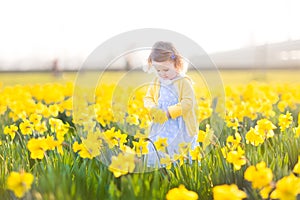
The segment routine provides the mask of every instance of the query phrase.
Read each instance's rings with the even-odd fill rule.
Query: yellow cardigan
[[[197,104],[192,85],[192,80],[186,76],[173,81],[173,83],[177,91],[178,97],[178,103],[175,105],[169,106],[168,109],[170,115],[172,119],[182,116],[186,126],[188,132],[190,136],[194,136],[198,134],[199,126],[197,119]],[[160,87],[159,78],[155,78],[153,84],[149,86],[146,96],[144,98],[144,105],[147,109],[158,106],[158,102]]]

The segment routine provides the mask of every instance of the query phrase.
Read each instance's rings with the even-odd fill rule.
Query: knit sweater
[[[190,136],[194,136],[198,133],[199,125],[197,119],[197,104],[192,85],[192,81],[189,77],[185,76],[173,81],[174,86],[178,95],[178,103],[174,105],[168,107],[168,111],[172,119],[182,116],[186,126],[188,132]],[[149,109],[158,105],[160,86],[159,78],[155,78],[153,82],[149,87],[146,95],[144,98],[144,106]]]

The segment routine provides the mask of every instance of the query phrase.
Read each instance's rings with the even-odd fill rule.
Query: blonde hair
[[[183,59],[182,58],[177,50],[172,43],[168,42],[158,41],[153,46],[150,54],[148,58],[149,70],[152,66],[152,61],[158,62],[162,62],[169,61],[174,62],[174,67],[180,72],[184,72],[185,74],[186,69],[184,69]]]

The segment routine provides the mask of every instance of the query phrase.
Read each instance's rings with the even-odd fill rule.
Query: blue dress
[[[164,124],[153,123],[150,129],[149,138],[154,144],[159,138],[167,138],[167,144],[168,144],[166,152],[167,153],[159,152],[160,158],[166,156],[166,153],[170,156],[172,158],[174,154],[179,154],[179,144],[184,142],[192,144],[190,145],[193,150],[197,145],[196,136],[189,136],[182,116],[173,119],[169,118]],[[167,111],[168,107],[174,105],[178,103],[178,95],[172,81],[167,81],[160,80],[160,87],[158,103],[158,108]],[[159,162],[158,156],[154,149],[153,144],[149,143],[148,148],[149,151],[147,163],[148,166],[160,166],[158,160]]]

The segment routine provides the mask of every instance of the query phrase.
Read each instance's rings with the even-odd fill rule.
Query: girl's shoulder
[[[151,82],[153,84],[151,85],[156,85],[160,83],[158,82],[160,82],[158,77],[154,77],[156,78],[153,78]]]

